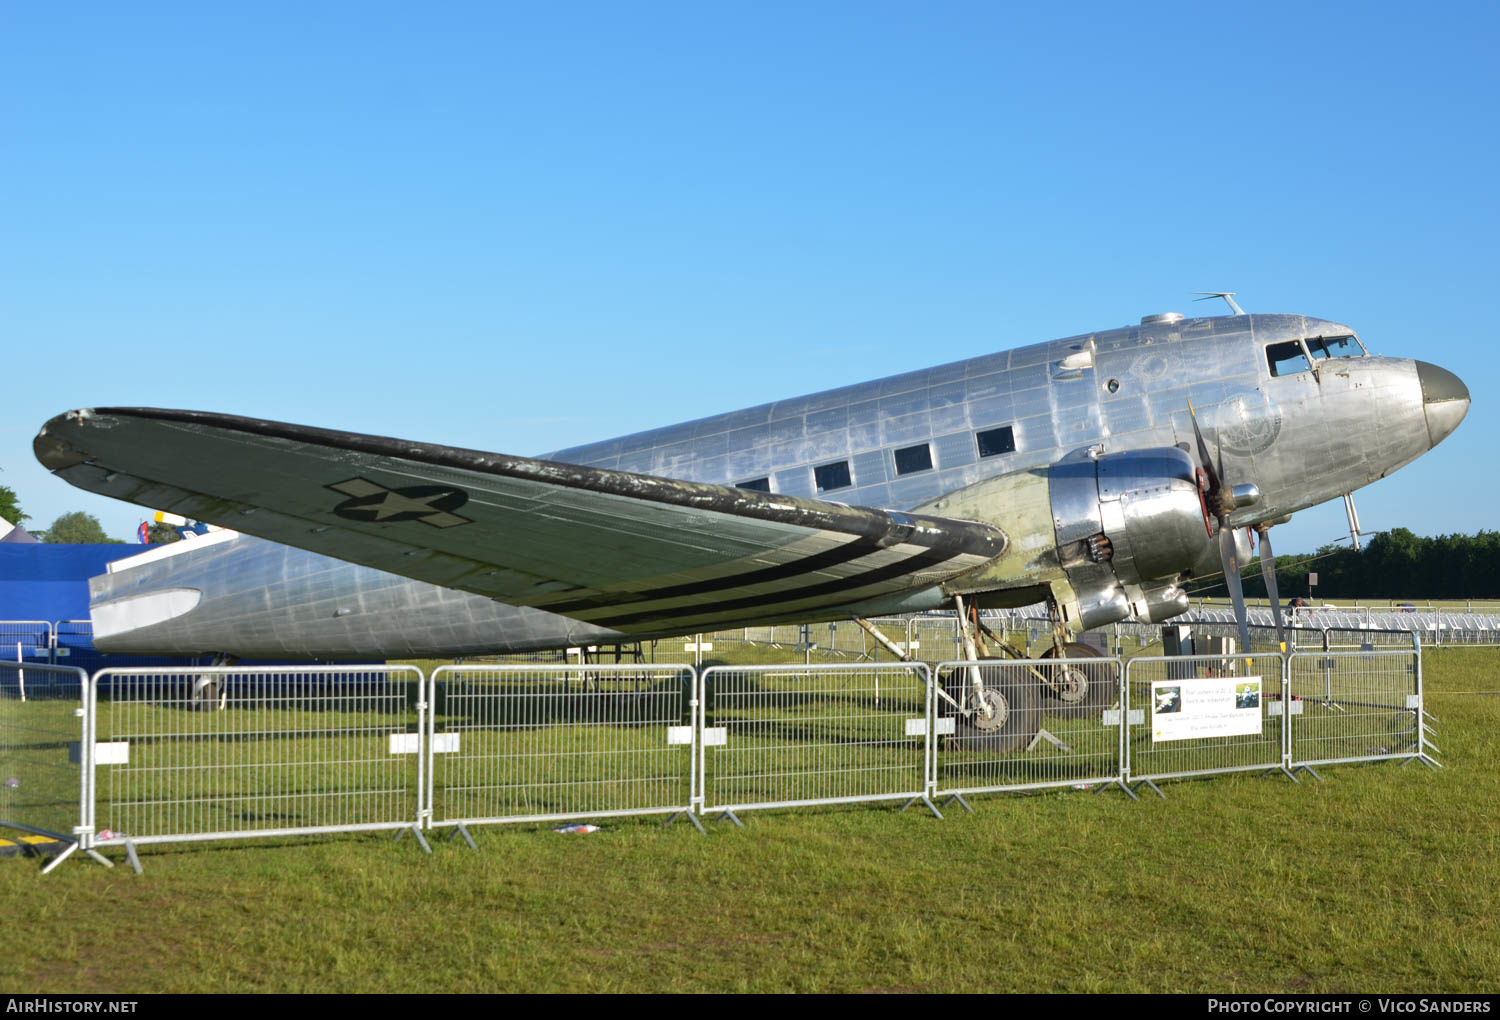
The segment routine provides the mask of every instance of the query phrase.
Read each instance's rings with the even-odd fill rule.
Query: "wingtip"
[[[88,408],[66,411],[50,419],[45,423],[33,441],[34,454],[39,462],[50,471],[57,472],[85,462],[87,458],[73,447],[64,436],[71,426],[95,416],[95,410]]]

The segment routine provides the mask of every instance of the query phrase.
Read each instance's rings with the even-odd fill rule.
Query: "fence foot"
[[[702,834],[706,834],[706,831],[693,812],[690,810],[673,812],[660,827],[665,828],[671,825],[680,817],[685,816],[690,823]]]
[[[1293,771],[1304,771],[1318,781],[1323,782],[1323,777],[1318,773],[1310,765],[1297,765]]]
[[[1068,745],[1044,728],[1041,728],[1026,748],[1027,752],[1033,751],[1044,742],[1050,743],[1067,753],[1072,753],[1072,749]]]
[[[133,841],[126,839],[125,844],[127,855],[127,859],[136,875],[143,875],[143,869]]]
[[[474,841],[471,835],[463,824],[457,824],[447,838],[450,841],[461,836],[471,850],[477,850],[477,846]]]
[[[956,802],[972,815],[976,813],[972,807],[961,794],[954,793],[949,795],[941,802],[945,806]]]
[[[1143,786],[1149,788],[1163,800],[1167,799],[1165,795],[1155,783],[1148,779],[1138,781],[1135,785],[1135,789],[1138,790]]]
[[[1424,753],[1420,753],[1415,760],[1419,760],[1431,770],[1436,771],[1444,766]]]
[[[86,849],[85,853],[99,863],[107,868],[114,868],[114,863],[97,851],[93,849]]]
[[[726,819],[731,820],[738,828],[745,828],[744,823],[735,815],[733,811],[725,809],[715,820],[722,821]]]
[[[1276,770],[1283,774],[1293,782],[1296,783],[1300,783],[1293,770],[1290,769],[1283,765]]]
[[[904,804],[900,810],[903,811],[920,801],[931,811],[933,815],[939,819],[943,819],[943,816],[936,806],[924,793],[913,797]]]
[[[45,875],[60,864],[80,848],[78,842],[71,842],[67,848],[53,858],[47,865],[42,868],[41,874]]]
[[[407,831],[411,832],[423,850],[431,855],[432,849],[422,834],[418,825],[415,825],[397,830],[395,835],[393,841],[400,841]]]
[[[1139,800],[1138,796],[1132,791],[1128,783],[1122,779],[1115,779],[1104,783],[1100,783],[1089,787],[1089,792],[1093,795],[1109,789],[1119,789],[1133,800]]]

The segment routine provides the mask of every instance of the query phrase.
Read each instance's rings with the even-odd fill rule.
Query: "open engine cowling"
[[[1208,534],[1191,456],[1175,447],[1069,458],[1052,466],[1048,475],[1059,560],[1078,597],[1082,628],[1092,628],[1130,618],[1155,623],[1186,611],[1189,600],[1177,583],[1185,576],[1219,572],[1218,548]],[[1249,538],[1240,531],[1235,540],[1241,566],[1250,561]]]

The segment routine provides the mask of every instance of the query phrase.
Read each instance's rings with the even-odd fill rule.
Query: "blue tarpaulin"
[[[0,620],[89,620],[88,578],[105,573],[108,562],[145,551],[149,547],[136,544],[94,544],[0,543]]]

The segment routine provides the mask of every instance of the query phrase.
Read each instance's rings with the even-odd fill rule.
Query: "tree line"
[[[1311,555],[1276,556],[1275,561],[1277,584],[1283,601],[1294,597],[1365,598],[1500,598],[1500,531],[1480,531],[1473,535],[1453,534],[1431,537],[1420,537],[1404,527],[1372,535],[1361,549],[1327,544]],[[1242,582],[1247,598],[1265,598],[1266,592],[1259,565],[1254,564],[1243,571]],[[1195,589],[1192,594],[1214,595],[1224,593],[1223,580],[1216,578]],[[1317,573],[1319,582],[1309,590],[1309,573]]]
[[[60,544],[124,544],[123,540],[109,537],[96,517],[86,512],[77,511],[62,514],[46,529],[27,528],[28,532],[39,541]],[[0,485],[0,517],[14,525],[22,526],[30,517],[21,508],[14,490]]]

